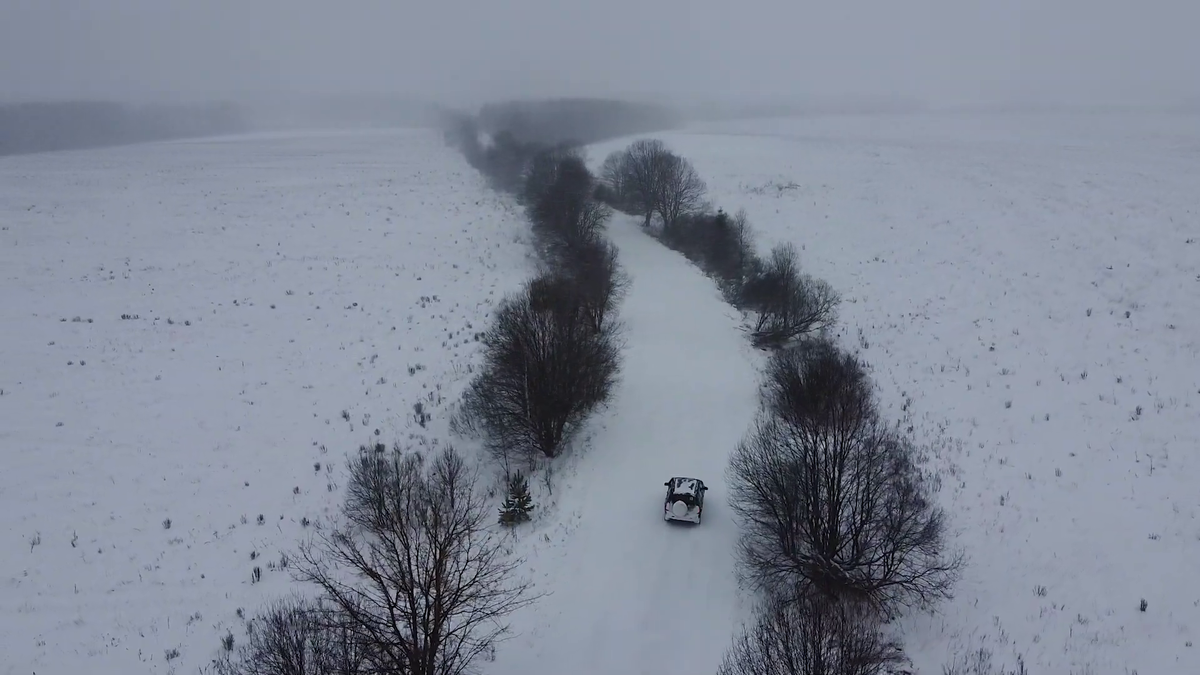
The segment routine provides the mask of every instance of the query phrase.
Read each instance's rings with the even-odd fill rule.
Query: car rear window
[[[681,501],[690,507],[696,505],[696,499],[694,494],[686,492],[681,493],[672,491],[671,501]]]

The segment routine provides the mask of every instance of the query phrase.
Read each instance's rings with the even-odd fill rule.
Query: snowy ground
[[[844,294],[841,339],[871,364],[885,405],[932,448],[932,466],[943,472],[941,496],[970,561],[956,598],[934,618],[910,617],[902,629],[919,673],[939,673],[950,652],[987,646],[999,665],[1022,653],[1031,673],[1195,673],[1200,656],[1200,402],[1200,118],[1136,115],[1054,116],[949,116],[845,117],[728,123],[658,136],[693,163],[708,182],[715,202],[731,211],[745,207],[764,247],[787,240],[802,248],[802,262]],[[598,159],[628,139],[592,149]]]
[[[376,438],[419,445],[446,441],[445,413],[478,357],[472,334],[483,329],[495,301],[530,275],[523,219],[432,132],[260,136],[0,159],[0,537],[0,674],[194,672],[212,657],[227,629],[240,636],[239,607],[249,613],[290,588],[279,559],[305,536],[305,524],[336,508],[345,452]],[[920,674],[938,673],[952,652],[988,646],[1003,663],[1022,653],[1032,673],[1186,673],[1200,660],[1200,464],[1200,191],[1200,127],[1194,118],[913,116],[734,122],[659,136],[697,165],[721,207],[746,208],[763,244],[795,241],[809,270],[843,292],[842,339],[871,363],[888,411],[926,444],[969,567],[954,599],[935,617],[909,616],[901,627]],[[627,347],[618,393],[561,463],[517,547],[545,598],[512,619],[518,634],[481,667],[486,673],[711,673],[745,612],[733,578],[734,525],[724,498],[727,454],[751,423],[758,361],[713,284],[622,217],[610,231],[633,282],[621,311]],[[662,522],[663,480],[691,473],[711,485],[701,527]],[[417,426],[412,405],[433,409],[428,429]],[[590,150],[596,161],[629,139]]]
[[[289,589],[288,575],[278,571],[283,552],[294,551],[310,522],[336,507],[345,454],[375,439],[419,443],[445,437],[444,413],[477,358],[473,333],[485,329],[494,302],[529,276],[524,222],[433,132],[292,135],[186,142],[0,159],[0,457],[0,674],[195,672],[214,656],[227,629],[241,636],[240,607],[248,613]],[[433,416],[426,430],[417,426],[412,407],[420,401]]]

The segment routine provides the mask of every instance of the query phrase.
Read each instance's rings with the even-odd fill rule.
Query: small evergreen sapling
[[[530,493],[527,479],[518,472],[509,479],[508,495],[504,501],[499,514],[499,523],[511,526],[530,520],[530,512],[534,507]]]

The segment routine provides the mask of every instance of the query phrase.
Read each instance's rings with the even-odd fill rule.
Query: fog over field
[[[1083,0],[987,2],[950,0],[815,2],[683,0],[616,0],[563,3],[552,0],[405,2],[370,0],[350,3],[298,0],[186,2],[182,0],[9,0],[0,9],[0,101],[94,99],[139,102],[254,99],[278,95],[387,93],[464,106],[501,98],[586,96],[713,100],[802,100],[808,97],[869,96],[907,98],[931,105],[1138,104],[1176,105],[1200,99],[1194,71],[1200,51],[1192,36],[1200,17],[1200,7],[1186,0]]]
[[[1194,673],[1200,654],[1200,142],[1200,4],[1183,0],[656,1],[0,0],[0,675],[173,673],[215,675],[577,675],[1081,675]]]

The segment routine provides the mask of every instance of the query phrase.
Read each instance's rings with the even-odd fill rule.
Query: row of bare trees
[[[521,141],[506,129],[499,129],[485,145],[475,118],[462,115],[445,120],[446,136],[498,188],[514,193],[527,211],[541,268],[537,276],[500,304],[493,323],[481,340],[484,346],[484,368],[470,384],[452,421],[453,432],[481,439],[509,473],[512,463],[559,455],[593,411],[608,400],[620,367],[620,329],[616,311],[627,284],[616,250],[603,234],[613,209],[596,198],[597,184],[579,147],[569,144],[548,145]]]
[[[594,198],[596,182],[578,148],[559,146],[540,150],[531,157],[521,173],[522,183],[518,196],[526,208],[542,270],[522,290],[501,302],[493,324],[483,337],[484,367],[465,392],[452,426],[457,433],[481,438],[508,473],[513,463],[559,456],[592,413],[609,399],[619,373],[621,345],[617,309],[628,283],[615,249],[603,232],[612,210]]]
[[[756,254],[752,231],[743,211],[732,217],[723,210],[713,211],[706,198],[706,185],[689,161],[671,152],[661,140],[643,139],[609,155],[603,163],[596,196],[621,211],[642,217],[644,227],[666,245],[682,253],[718,282],[728,302],[752,315],[752,338],[756,346],[773,349],[787,346],[833,323],[840,298],[828,284],[801,272],[795,247],[789,244],[777,245],[765,259]]]
[[[732,456],[728,472],[732,507],[740,518],[742,531],[738,549],[740,579],[763,599],[755,621],[736,638],[719,672],[723,675],[778,673],[789,675],[875,675],[904,660],[898,644],[886,634],[885,624],[906,607],[928,608],[949,595],[962,563],[961,554],[947,549],[944,513],[932,502],[931,486],[919,468],[917,448],[895,428],[883,423],[870,380],[858,358],[841,351],[832,341],[822,338],[773,353],[763,377],[760,412],[754,426]]]
[[[731,505],[742,521],[738,555],[741,581],[762,599],[754,620],[735,639],[720,668],[721,675],[875,675],[904,661],[900,645],[886,634],[885,624],[905,607],[928,607],[948,596],[963,559],[946,550],[944,514],[934,506],[912,442],[882,420],[871,383],[861,363],[821,334],[835,322],[839,296],[827,283],[801,272],[796,249],[788,244],[775,246],[765,258],[756,254],[752,232],[744,212],[731,216],[706,204],[704,184],[688,162],[672,154],[660,140],[640,140],[604,160],[598,195],[615,208],[641,217],[648,231],[668,246],[682,253],[716,281],[728,301],[752,316],[751,337],[755,344],[773,352],[763,377],[761,409],[753,427],[732,456],[729,469]]]

